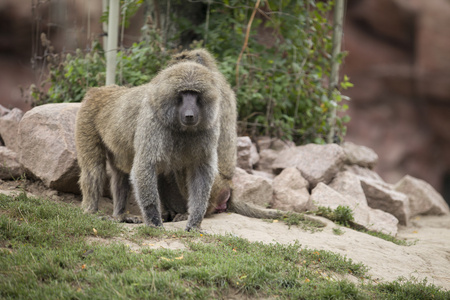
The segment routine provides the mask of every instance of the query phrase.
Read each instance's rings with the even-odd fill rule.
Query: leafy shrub
[[[269,0],[263,1],[252,24],[247,45],[240,58],[250,17],[254,9],[254,1],[227,0],[222,2],[209,2],[204,24],[199,24],[172,14],[171,22],[177,26],[177,33],[171,37],[162,37],[160,32],[149,25],[144,32],[142,42],[133,44],[132,48],[119,50],[117,57],[118,72],[117,79],[118,84],[133,86],[148,82],[167,61],[171,52],[176,51],[176,38],[180,36],[184,30],[194,31],[198,36],[203,36],[206,44],[201,41],[194,42],[191,47],[204,46],[217,56],[220,69],[235,90],[238,101],[239,134],[253,136],[262,134],[293,140],[298,144],[313,143],[324,143],[333,125],[336,133],[335,141],[340,141],[345,134],[345,124],[350,118],[341,113],[347,109],[347,105],[341,103],[344,98],[337,89],[330,93],[328,84],[331,69],[332,29],[329,17],[334,1],[299,0]],[[32,95],[38,104],[53,102],[76,102],[82,99],[87,87],[104,85],[105,71],[105,62],[104,53],[95,42],[86,54],[79,50],[73,55],[57,55],[48,50],[49,77],[40,87],[32,86]],[[334,125],[328,123],[331,112],[335,106],[339,113]],[[161,40],[170,40],[173,50],[164,50]],[[348,78],[344,77],[341,90],[351,86]],[[190,3],[175,1],[174,5],[190,5]],[[49,84],[50,88],[46,93],[44,87]]]
[[[79,49],[73,54],[68,53],[58,54],[53,53],[51,44],[46,38],[44,33],[41,38],[43,44],[46,49],[46,61],[48,69],[48,76],[39,87],[31,85],[31,95],[36,105],[48,103],[71,102],[80,102],[83,98],[86,91],[89,87],[104,86],[106,75],[106,59],[101,45],[96,41],[92,43],[91,48],[84,52]],[[164,66],[170,57],[170,51],[164,51],[160,42],[161,38],[157,31],[152,28],[147,27],[143,34],[142,42],[134,43],[130,48],[119,50],[116,57],[117,68],[116,81],[118,85],[136,86],[149,82],[152,77]],[[47,92],[45,88],[49,83],[50,87]]]

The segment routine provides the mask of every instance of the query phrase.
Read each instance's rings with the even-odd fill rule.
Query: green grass
[[[0,195],[0,298],[5,299],[216,299],[240,296],[254,298],[264,297],[286,299],[449,299],[450,293],[423,282],[399,281],[375,285],[367,275],[367,267],[332,252],[304,248],[298,243],[288,245],[255,243],[232,236],[206,235],[181,231],[170,231],[141,226],[129,232],[122,229],[122,225],[90,215],[83,214],[80,209],[71,205],[58,203],[43,199],[30,198],[23,194],[15,197]],[[185,244],[186,250],[152,249],[144,244],[149,240],[176,239]],[[137,250],[115,241],[114,237],[131,240],[142,246]],[[353,276],[363,283],[356,284],[342,278]]]

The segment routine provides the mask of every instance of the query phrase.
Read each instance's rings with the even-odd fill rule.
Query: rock
[[[0,146],[0,179],[5,179],[9,180],[11,179],[15,180],[19,178],[24,174],[24,170],[22,166],[19,162],[18,155],[13,151],[5,147]]]
[[[378,160],[378,155],[371,149],[367,147],[354,144],[350,142],[345,142],[342,147],[343,147],[346,156],[345,163],[349,165],[356,165],[367,168],[371,169],[377,164]]]
[[[275,138],[274,140],[273,138],[270,146],[270,150],[271,149],[278,151],[281,151],[285,149],[291,148],[296,146],[294,142],[290,141],[284,141],[280,139]]]
[[[318,185],[312,190],[311,195],[311,200],[313,201],[314,205],[326,207],[329,207],[334,210],[340,205],[343,206],[347,206],[353,210],[354,216],[354,223],[364,226],[363,224],[369,224],[369,215],[368,210],[361,207],[362,205],[356,200],[351,197],[347,197],[341,194],[332,188],[328,186],[323,183],[318,183]]]
[[[272,170],[272,165],[275,160],[279,155],[279,152],[271,149],[265,149],[260,151],[259,156],[260,157],[257,165],[256,166],[256,170],[261,171],[268,173],[273,173]]]
[[[36,107],[25,114],[19,125],[19,134],[21,141],[19,155],[20,161],[29,173],[43,182],[47,187],[64,192],[80,193],[78,184],[79,168],[77,162],[74,135],[76,113],[80,107],[81,103],[63,103],[61,104],[49,104]]]
[[[291,141],[284,141],[280,139],[276,138],[272,138],[265,136],[257,138],[257,145],[260,152],[267,149],[271,149],[273,150],[280,151],[286,149],[286,148],[295,147],[295,143]]]
[[[395,191],[390,185],[381,183],[381,182],[368,179],[364,178],[360,178],[362,187],[366,196],[367,201],[369,206],[373,208],[380,209],[393,215],[398,219],[401,225],[408,225],[410,216],[411,216],[410,212],[409,201],[408,196],[402,193]]]
[[[283,170],[273,181],[273,186],[274,196],[271,208],[287,211],[303,212],[311,208],[312,204],[308,190],[309,183],[301,175],[300,171],[294,167],[290,167]]]
[[[398,182],[394,187],[395,190],[408,196],[410,205],[411,217],[421,214],[426,215],[441,215],[450,213],[448,205],[443,198],[431,185],[424,181],[407,175]]]
[[[252,170],[251,174],[257,176],[264,178],[272,182],[275,177],[276,176],[272,173],[269,173],[264,171],[254,170]]]
[[[320,182],[328,184],[342,167],[344,163],[345,155],[344,150],[336,144],[319,145],[317,144],[307,144],[309,145],[300,146],[286,149],[280,152],[273,163],[272,168],[276,174],[280,173],[285,168],[294,166],[298,168],[303,176],[310,184],[310,188],[313,188]]]
[[[7,107],[5,107],[1,105],[0,106],[0,117],[1,117],[9,113],[11,110],[6,108]]]
[[[261,177],[249,174],[244,170],[237,167],[233,179],[233,199],[239,199],[239,201],[243,201],[246,203],[252,203],[260,206],[265,208],[269,206],[272,201],[273,195],[273,191],[272,186],[269,181]]]
[[[253,166],[252,161],[252,149],[251,151],[252,146],[253,146],[250,138],[246,136],[244,137],[238,137],[237,140],[237,166],[247,171],[251,171]]]
[[[255,143],[252,143],[250,150],[250,163],[252,167],[257,164],[260,158],[259,154],[256,147]]]
[[[328,185],[333,189],[341,194],[341,195],[350,197],[355,200],[361,206],[365,208],[368,206],[366,198],[359,179],[356,175],[350,172],[346,171],[338,173],[331,183]]]
[[[369,209],[369,224],[367,227],[368,230],[388,234],[392,236],[396,236],[398,231],[398,225],[399,221],[396,217],[391,214],[378,209]]]
[[[23,116],[23,111],[17,108],[14,108],[7,114],[1,117],[0,118],[0,136],[4,142],[5,146],[14,151],[17,152],[19,151],[19,146],[18,133],[19,123]]]
[[[345,171],[337,174],[329,186],[352,202],[355,201],[354,215],[355,219],[355,223],[362,226],[368,230],[395,235],[397,231],[398,220],[393,215],[383,211],[369,207],[364,191],[361,186],[360,180],[358,176],[349,171]]]
[[[343,206],[347,206],[352,209],[354,218],[354,223],[359,225],[368,230],[391,234],[395,236],[397,233],[397,226],[398,220],[393,216],[383,212],[376,210],[364,205],[364,203],[358,203],[358,201],[351,197],[342,195],[332,188],[322,183],[318,183],[311,193],[311,199],[316,206],[329,207],[334,210],[340,205]]]
[[[360,177],[371,179],[378,181],[383,182],[383,179],[375,172],[374,171],[367,168],[364,168],[357,165],[350,165],[352,166],[346,165],[343,169],[344,171],[348,171]]]
[[[263,137],[258,137],[256,141],[259,152],[264,151],[262,150],[270,149],[271,141],[272,143],[272,138],[271,138],[267,136],[261,136]]]

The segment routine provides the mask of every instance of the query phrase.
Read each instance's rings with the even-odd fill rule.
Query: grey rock
[[[23,175],[25,170],[19,162],[18,155],[13,151],[4,146],[0,146],[0,179],[13,180],[19,179]]]
[[[372,169],[377,163],[378,161],[378,155],[371,149],[367,147],[359,145],[350,142],[346,142],[341,146],[344,150],[346,156],[345,163],[351,165],[356,165]]]
[[[388,184],[373,180],[365,178],[361,178],[361,185],[364,191],[369,206],[373,208],[380,209],[393,215],[398,219],[401,225],[408,225],[411,214],[408,196],[402,193],[396,191]]]
[[[366,207],[368,206],[366,198],[359,179],[356,175],[348,171],[344,171],[337,174],[333,181],[328,185],[332,188],[339,193],[344,196],[348,196],[355,200],[360,206]]]
[[[277,151],[280,151],[288,148],[295,147],[295,143],[291,141],[284,141],[280,139],[276,138],[266,137],[268,136],[265,136],[257,138],[257,145],[260,152],[264,150],[269,149]]]
[[[272,170],[272,166],[275,159],[279,156],[279,152],[271,149],[264,149],[259,152],[259,160],[257,165],[256,166],[256,170],[261,171],[268,173],[272,173],[273,174]]]
[[[271,183],[267,179],[257,176],[249,174],[244,170],[237,167],[233,179],[233,199],[247,203],[252,203],[260,206],[265,208],[269,206],[272,202],[273,194],[273,189]]]
[[[23,111],[17,108],[14,108],[8,113],[0,118],[0,136],[4,142],[5,146],[14,151],[17,152],[19,151],[19,142],[18,133],[19,123],[23,116]]]
[[[395,190],[408,196],[410,205],[411,217],[421,214],[426,215],[442,215],[450,213],[449,206],[443,198],[431,185],[424,181],[408,175],[405,175],[394,187]]]
[[[340,170],[344,164],[345,154],[343,149],[339,146],[335,144],[320,145],[314,144],[307,144],[309,145],[300,146],[293,148],[289,148],[281,151],[273,163],[272,167],[274,172],[278,174],[284,169],[290,167],[297,167],[300,171],[302,175],[310,184],[310,188],[314,188],[320,181],[327,185]]]
[[[320,206],[329,207],[334,210],[340,205],[343,206],[348,206],[353,212],[354,220],[353,222],[361,226],[365,229],[395,235],[397,234],[397,226],[398,220],[393,216],[387,213],[377,210],[372,209],[363,203],[358,202],[358,201],[350,196],[346,196],[341,194],[332,188],[322,183],[319,183],[313,190],[311,194],[311,199],[315,205]]]
[[[247,171],[251,171],[253,166],[252,161],[252,149],[251,151],[252,146],[253,146],[250,138],[246,136],[242,137],[238,137],[237,140],[237,166]]]
[[[292,167],[283,170],[273,181],[274,198],[273,199],[272,208],[287,211],[303,212],[309,210],[312,206],[312,204],[308,190],[309,183],[302,177],[300,171]]]
[[[11,110],[6,108],[7,107],[5,107],[1,105],[0,106],[0,117],[1,117],[9,113]]]
[[[263,171],[256,170],[252,170],[251,174],[257,176],[264,178],[272,182],[275,177],[275,174]]]
[[[250,163],[252,167],[256,165],[258,162],[260,158],[259,154],[256,147],[255,143],[252,143],[250,150]]]
[[[356,165],[345,165],[343,169],[343,170],[348,171],[358,176],[358,177],[362,177],[375,180],[378,181],[383,182],[383,180],[377,173],[370,169],[366,168]]]

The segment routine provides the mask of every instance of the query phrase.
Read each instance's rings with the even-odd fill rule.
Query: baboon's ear
[[[204,65],[205,65],[205,63],[203,59],[199,53],[197,53],[197,60],[196,58],[197,62],[198,63]]]

